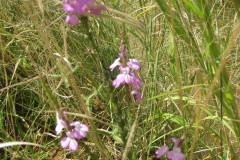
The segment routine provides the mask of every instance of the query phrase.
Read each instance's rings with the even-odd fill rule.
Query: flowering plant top
[[[106,9],[107,8],[103,5],[98,5],[96,4],[96,0],[64,0],[64,6],[63,4],[64,11],[68,13],[67,17],[66,18],[66,23],[70,24],[74,26],[78,24],[79,23],[79,19],[78,16],[85,16],[88,14],[93,14],[98,15],[102,13],[102,11]]]
[[[87,134],[89,130],[89,128],[87,125],[80,123],[82,122],[76,121],[69,123],[68,122],[66,119],[67,117],[65,113],[61,112],[57,112],[56,117],[57,121],[57,125],[55,129],[57,135],[58,135],[64,130],[62,129],[66,129],[66,136],[63,138],[62,139],[60,143],[63,148],[67,148],[72,151],[76,151],[78,148],[78,143],[76,139],[81,139],[87,137]]]
[[[157,158],[161,158],[162,157],[166,154],[168,159],[173,160],[184,160],[185,158],[184,154],[181,152],[181,148],[180,148],[182,144],[184,139],[183,138],[177,139],[179,138],[172,138],[172,140],[174,143],[173,150],[169,151],[169,150],[168,146],[166,146],[164,145],[157,150],[156,151]]]
[[[127,56],[128,52],[124,44],[123,43],[120,47],[120,52],[121,52],[116,60],[109,67],[112,72],[118,65],[119,67],[120,73],[118,74],[116,78],[112,83],[115,88],[117,88],[121,85],[127,84],[132,86],[132,90],[130,94],[135,95],[135,100],[137,101],[142,99],[142,96],[139,90],[142,84],[142,82],[141,80],[136,73],[141,67],[140,63],[138,60],[134,59],[129,59],[127,62]]]

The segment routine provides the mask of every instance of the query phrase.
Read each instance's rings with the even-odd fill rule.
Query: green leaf
[[[204,18],[204,14],[193,0],[183,0],[183,1],[187,7],[191,8],[190,9],[201,17]]]

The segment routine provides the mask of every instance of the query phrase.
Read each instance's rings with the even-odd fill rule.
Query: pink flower
[[[62,5],[64,6],[64,11],[67,12],[74,12],[75,10],[75,5],[71,4],[64,3],[66,4]]]
[[[107,8],[103,5],[95,5],[96,0],[64,0],[64,2],[63,7],[65,12],[69,12],[68,13],[66,20],[66,23],[73,25],[77,25],[79,21],[77,16],[83,16],[87,14],[87,13],[96,14],[101,14],[103,9],[104,10]]]
[[[79,19],[78,16],[69,14],[70,15],[67,15],[66,19],[66,23],[69,24],[73,25],[74,26],[78,24],[79,23]]]
[[[133,78],[133,84],[134,88],[140,88],[142,84],[142,82],[140,78],[133,72],[132,71],[131,75]]]
[[[116,78],[112,83],[115,88],[117,88],[121,85],[126,84],[132,85],[133,89],[131,93],[132,94],[135,96],[135,100],[137,101],[142,99],[142,94],[137,90],[141,87],[142,83],[141,79],[135,74],[136,71],[140,69],[141,66],[139,61],[135,59],[130,59],[128,60],[130,61],[126,62],[128,52],[124,44],[122,43],[119,49],[120,49],[120,52],[118,58],[111,64],[109,68],[110,68],[112,72],[117,66],[119,66],[120,74],[118,74]],[[121,60],[122,62],[122,63],[120,62]]]
[[[74,126],[75,127],[72,131],[73,134],[76,139],[81,139],[86,137],[87,135],[87,133],[89,130],[88,126],[83,124],[78,121],[70,123],[70,126]]]
[[[57,121],[57,125],[55,129],[55,131],[57,135],[61,133],[64,127],[65,129],[66,127],[66,123],[63,119],[59,117],[59,113],[57,111],[56,117]]]
[[[169,151],[169,148],[167,146],[163,146],[161,147],[157,150],[156,151],[157,158],[161,158],[164,154],[167,154],[167,158],[171,160],[184,160],[184,154],[182,153],[180,148],[181,144],[183,141],[182,139],[174,138],[172,138],[173,142],[174,142],[174,146],[172,151]]]
[[[67,148],[72,151],[76,151],[78,148],[78,144],[74,137],[74,133],[70,132],[68,132],[66,133],[67,137],[65,137],[61,140],[60,144],[61,143],[62,148]]]
[[[133,78],[130,74],[129,75],[130,69],[129,67],[122,68],[124,67],[120,67],[120,69],[121,73],[117,75],[116,79],[113,81],[113,87],[114,85],[116,89],[117,88],[122,84],[129,84],[133,82]]]
[[[160,158],[161,157],[169,151],[169,148],[167,146],[163,146],[161,147],[157,150],[156,150],[155,154],[156,152],[157,158]]]
[[[72,151],[76,151],[78,148],[78,141],[77,143],[76,139],[81,139],[86,137],[89,130],[88,126],[83,124],[78,121],[69,123],[65,121],[64,121],[62,116],[64,116],[65,119],[66,117],[66,113],[64,112],[57,112],[56,117],[57,121],[57,125],[55,129],[57,135],[61,133],[64,127],[65,129],[66,127],[66,137],[62,138],[61,142],[60,143],[63,148],[67,148]]]
[[[140,69],[141,65],[140,66],[140,62],[135,59],[129,59],[129,62],[127,62],[128,67],[133,68],[131,69],[136,70]]]
[[[116,88],[118,88],[120,85],[125,83],[125,76],[123,74],[119,74],[116,78],[117,79],[113,80],[112,85]]]
[[[168,152],[167,155],[168,159],[175,160],[184,160],[184,154],[182,153],[180,148],[178,147],[174,147],[173,150]]]

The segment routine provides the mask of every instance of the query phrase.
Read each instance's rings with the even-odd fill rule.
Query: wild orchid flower
[[[76,139],[81,139],[86,137],[87,135],[87,133],[89,130],[88,126],[83,124],[78,121],[70,123],[70,126],[74,126],[75,127],[72,131],[73,134]]]
[[[75,139],[74,134],[73,132],[67,132],[66,135],[68,135],[61,140],[61,145],[63,148],[67,148],[72,151],[76,151],[78,148],[78,143]]]
[[[174,141],[174,146],[172,151],[169,151],[169,148],[166,146],[165,145],[161,147],[157,150],[156,151],[157,158],[160,158],[166,154],[167,154],[167,158],[171,160],[184,160],[184,158],[185,158],[183,153],[181,151],[180,147],[183,141],[183,139],[172,138],[173,143]]]
[[[131,84],[133,82],[133,78],[130,74],[130,68],[128,67],[122,68],[124,67],[120,67],[120,69],[121,73],[119,74],[118,75],[116,78],[113,82],[114,87],[117,88],[122,84]]]
[[[140,92],[139,91],[140,86],[141,88],[142,83],[141,79],[137,76],[135,72],[141,68],[141,65],[139,61],[135,59],[129,59],[127,62],[127,56],[128,52],[124,44],[123,43],[120,47],[120,52],[121,52],[118,57],[109,67],[112,72],[118,65],[119,67],[120,73],[118,74],[116,78],[112,83],[115,88],[117,88],[125,84],[131,85],[133,89],[131,93],[131,94],[135,96],[135,100],[137,101],[142,99],[142,96]]]
[[[168,152],[167,155],[168,159],[175,160],[184,160],[184,154],[182,153],[180,148],[178,147],[174,147],[173,150]]]
[[[128,63],[127,61],[127,66],[133,69],[134,70],[139,70],[141,66],[139,61],[135,59],[129,59]]]
[[[165,145],[161,147],[157,150],[156,150],[155,154],[156,152],[157,158],[163,157],[162,156],[168,152],[169,150],[168,146],[165,146]]]
[[[57,121],[57,125],[55,129],[57,135],[61,133],[65,127],[66,132],[66,136],[63,138],[62,139],[60,143],[63,148],[67,148],[72,151],[76,151],[78,148],[78,142],[75,140],[77,139],[81,139],[87,137],[87,134],[89,130],[88,126],[81,123],[82,122],[77,121],[69,123],[68,124],[67,120],[64,120],[63,117],[64,116],[65,119],[66,117],[67,119],[66,114],[65,113],[59,112],[57,112],[57,116],[56,117]],[[61,114],[65,114],[65,115],[63,115]]]

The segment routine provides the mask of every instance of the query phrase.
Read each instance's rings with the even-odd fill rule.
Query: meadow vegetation
[[[240,41],[239,37],[240,29],[240,4],[238,0],[116,0],[109,1],[103,0],[97,2],[105,5],[106,9],[99,15],[79,16],[80,22],[76,27],[65,23],[66,14],[63,9],[63,0],[0,0],[0,137],[0,159],[93,159],[121,159],[125,160],[146,159],[157,159],[156,150],[163,145],[173,147],[172,137],[180,138],[182,142],[181,150],[186,159],[231,159],[236,160],[240,155],[240,104]],[[119,47],[124,43],[128,53],[128,57],[137,59],[141,64],[138,74],[142,81],[141,89],[142,99],[137,101],[131,93],[130,85],[125,85],[115,88],[112,83],[118,74],[118,70],[111,71],[109,67],[119,55]],[[62,148],[60,144],[63,134],[56,135],[55,128],[57,124],[56,115],[58,111],[65,112],[70,121],[80,121],[90,127],[87,137],[78,141],[78,150],[74,152]]]

